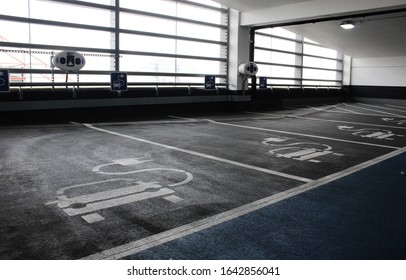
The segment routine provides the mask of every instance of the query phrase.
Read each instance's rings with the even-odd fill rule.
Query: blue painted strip
[[[406,168],[406,153],[397,156],[316,189],[303,193],[235,219],[199,232],[127,257],[126,259],[347,259],[406,259],[406,225],[405,221],[406,211],[406,177],[399,173]]]

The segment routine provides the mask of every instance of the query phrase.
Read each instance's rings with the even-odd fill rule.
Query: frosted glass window
[[[120,28],[124,29],[147,32],[171,35],[176,35],[177,27],[176,21],[141,15],[128,13],[122,13],[120,19]]]
[[[124,8],[127,8],[135,10],[148,12],[161,14],[165,15],[176,16],[176,2],[174,1],[160,0],[153,0],[143,1],[135,0],[137,1],[131,0],[120,0],[120,6]]]
[[[74,5],[66,3],[48,1],[38,0],[30,0],[30,12],[31,18],[41,19],[48,20],[72,23],[75,23],[91,25],[107,27],[111,27],[111,11],[103,9],[98,9],[84,6]]]
[[[102,48],[109,49],[111,46],[111,33],[102,31],[90,30],[85,29],[69,28],[56,26],[52,26],[31,24],[31,43],[36,44],[57,45],[66,46],[81,47],[98,48]]]
[[[183,82],[200,80],[200,77],[187,77],[191,75],[199,75],[211,74],[224,76],[227,72],[227,55],[228,29],[227,22],[228,12],[222,5],[210,0],[192,0],[188,1],[154,0],[143,1],[133,0],[119,0],[119,28],[116,29],[116,1],[108,0],[57,1],[49,0],[12,0],[2,7],[0,14],[18,17],[0,21],[0,41],[11,44],[10,48],[4,48],[0,55],[0,67],[10,69],[35,69],[35,73],[12,74],[14,81],[37,82],[51,82],[52,77],[49,73],[51,51],[57,52],[71,48],[85,55],[87,63],[80,76],[80,82],[109,82],[107,71],[125,71],[130,73],[128,79],[134,82]],[[55,74],[55,81],[64,83],[65,75]],[[41,24],[36,22],[28,23],[29,19],[42,20]],[[119,56],[119,61],[115,61],[114,52]],[[87,3],[101,4],[93,7]],[[76,75],[69,78],[76,82]],[[75,28],[64,25],[75,24]],[[42,54],[39,48],[44,49]],[[43,74],[39,73],[43,69]]]
[[[258,64],[259,68],[258,76],[262,76],[272,78],[268,80],[271,84],[284,85],[335,86],[341,86],[342,82],[342,70],[343,66],[342,55],[335,50],[323,47],[312,41],[306,38],[301,37],[289,31],[282,28],[269,28],[258,30],[256,34],[255,41],[256,50],[254,54],[255,60]],[[283,65],[293,65],[289,67]]]
[[[176,40],[172,39],[156,37],[139,35],[127,34],[121,34],[121,49],[124,50],[143,52],[149,52],[171,54],[176,54]]]

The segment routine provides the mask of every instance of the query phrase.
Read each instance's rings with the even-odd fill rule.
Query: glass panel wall
[[[80,82],[93,82],[110,83],[109,72],[118,71],[129,72],[129,82],[140,83],[195,83],[199,80],[204,86],[204,75],[215,75],[227,86],[227,59],[228,9],[210,0],[154,0],[144,1],[122,0],[104,0],[68,1],[63,0],[12,0],[0,10],[0,68],[9,69],[12,76],[11,84],[32,83],[40,83],[65,82],[66,74],[51,67],[51,57],[62,50],[73,50],[85,55],[86,65],[80,72]],[[69,75],[68,81],[77,82],[76,75]]]
[[[269,85],[285,86],[342,87],[343,55],[335,50],[329,49],[321,46],[315,42],[297,35],[282,28],[269,28],[256,30],[254,59],[259,66],[259,71],[257,76],[263,77],[267,77]]]

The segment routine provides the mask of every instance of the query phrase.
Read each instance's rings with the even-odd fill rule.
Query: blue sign
[[[111,91],[127,91],[127,73],[119,72],[112,72],[111,75]]]
[[[214,90],[216,86],[215,77],[216,76],[210,75],[206,75],[205,78],[205,89],[208,90]]]
[[[259,85],[260,89],[267,89],[267,77],[261,77],[259,78],[260,82]]]
[[[9,77],[9,71],[7,70],[1,70],[0,68],[0,92],[8,92],[10,90]]]

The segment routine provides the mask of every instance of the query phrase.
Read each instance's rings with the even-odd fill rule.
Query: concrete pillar
[[[249,62],[249,55],[250,33],[248,27],[244,27],[240,25],[240,12],[230,9],[229,20],[229,59],[228,63],[229,71],[229,89],[232,91],[241,91],[244,77],[240,76],[238,71],[238,67],[240,64]]]

